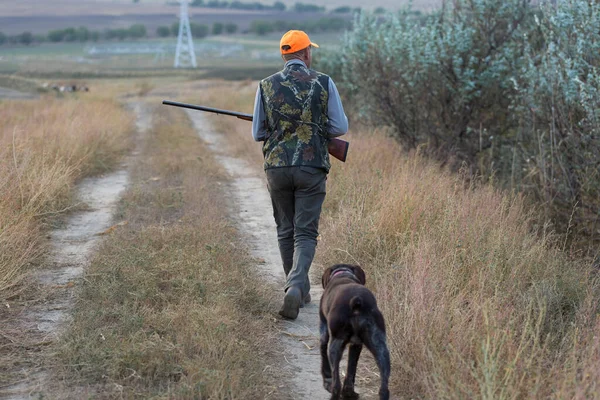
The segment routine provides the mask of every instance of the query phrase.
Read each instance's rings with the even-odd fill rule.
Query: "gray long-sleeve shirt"
[[[331,138],[343,135],[348,132],[348,120],[345,114],[337,88],[330,77],[328,91],[328,123],[326,127],[328,135]],[[262,98],[261,88],[259,84],[257,89],[254,106],[252,130],[253,137],[255,141],[264,141],[267,136],[265,125],[266,118]],[[297,59],[289,60],[285,65],[286,67],[291,64],[300,64],[306,67],[304,62]]]

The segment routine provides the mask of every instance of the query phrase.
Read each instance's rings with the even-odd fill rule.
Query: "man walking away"
[[[330,165],[328,150],[329,139],[345,134],[348,130],[348,122],[335,84],[329,76],[310,69],[312,59],[311,50],[316,46],[303,31],[292,30],[284,34],[280,42],[280,51],[285,64],[283,70],[261,81],[257,90],[253,118],[253,136],[256,141],[263,141],[264,165],[277,228],[278,242],[286,278],[284,302],[279,313],[285,318],[296,319],[301,306],[310,300],[310,285],[308,273],[316,250],[320,214],[326,191],[326,180]]]

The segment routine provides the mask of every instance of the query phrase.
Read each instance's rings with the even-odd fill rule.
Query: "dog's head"
[[[344,264],[335,264],[324,271],[322,278],[322,284],[323,288],[326,288],[332,278],[337,277],[335,276],[352,275],[358,283],[364,285],[366,282],[366,278],[365,274],[363,270],[360,266],[356,265]]]

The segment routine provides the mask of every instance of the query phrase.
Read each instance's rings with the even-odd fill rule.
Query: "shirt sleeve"
[[[342,105],[340,96],[336,86],[332,79],[330,77],[329,82],[328,111],[328,115],[329,121],[327,127],[328,134],[330,138],[341,136],[348,132],[348,120]]]
[[[254,106],[253,118],[252,127],[252,134],[255,141],[263,141],[266,139],[265,118],[265,114],[263,105],[262,100],[262,96],[260,84],[257,89]]]

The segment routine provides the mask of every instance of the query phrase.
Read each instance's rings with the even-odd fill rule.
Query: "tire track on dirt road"
[[[246,240],[252,256],[266,261],[259,266],[259,274],[281,290],[285,280],[277,243],[276,229],[272,214],[271,200],[264,180],[258,171],[242,159],[231,157],[232,152],[228,151],[228,143],[223,135],[216,133],[207,117],[196,111],[186,110],[200,137],[214,153],[217,160],[226,170],[231,177],[229,191],[234,204],[238,225]],[[279,330],[279,344],[284,351],[279,366],[286,371],[289,378],[288,390],[290,398],[316,400],[329,398],[329,394],[323,389],[320,371],[320,360],[318,318],[318,307],[322,291],[320,284],[313,281],[311,289],[312,302],[301,309],[298,318],[292,321],[278,319],[276,323]],[[283,290],[280,297],[283,299]]]

